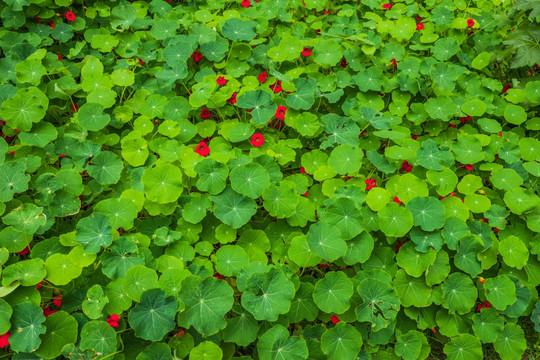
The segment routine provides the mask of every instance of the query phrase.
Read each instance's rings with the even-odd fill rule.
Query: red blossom
[[[113,321],[118,322],[120,320],[119,316],[115,314],[111,314],[109,317],[109,319],[111,319]]]
[[[467,22],[467,26],[472,28],[475,24],[474,20],[472,19],[468,19]]]
[[[236,93],[231,94],[233,95],[226,101],[229,102],[231,104],[235,104],[237,102],[237,98],[235,97],[237,97]]]
[[[107,319],[107,321],[108,325],[114,328],[118,328],[119,326],[118,322],[113,321],[109,319]]]
[[[465,121],[472,122],[472,120],[471,116],[466,116],[468,117],[464,117],[460,118],[460,121],[463,125],[465,122]]]
[[[424,29],[424,25],[423,23],[419,23],[416,25],[416,29],[419,30],[419,31]]]
[[[500,137],[504,136],[503,135],[503,133],[501,132],[497,135]]]
[[[502,90],[503,93],[506,93],[508,90],[512,88],[512,86],[508,84],[509,85],[505,85]]]
[[[385,9],[391,9],[392,5],[393,4],[387,3],[386,3],[381,6]]]
[[[393,66],[397,68],[398,64],[397,66],[397,62],[395,58],[394,58],[389,62],[392,63]]]
[[[9,331],[4,334],[0,336],[0,348],[4,348],[8,346],[9,344],[9,339],[10,335]]]
[[[477,306],[477,311],[480,311],[485,308],[491,308],[491,305],[489,301],[481,303]]]
[[[61,308],[62,304],[62,294],[60,293],[59,292],[57,296],[53,298],[53,302],[56,307]]]
[[[12,151],[8,153],[10,154],[8,155],[15,155],[16,151]]]
[[[18,252],[17,253],[17,254],[22,255],[26,255],[29,251],[30,250],[29,246],[26,246],[22,251]]]
[[[336,315],[332,315],[331,320],[332,323],[335,324],[339,323],[341,321]]]
[[[366,188],[366,192],[367,191],[375,187],[377,187],[377,183],[375,178],[371,178],[373,179],[366,179],[365,182],[367,184]]]
[[[66,20],[70,21],[74,21],[76,18],[76,16],[73,12],[69,11],[65,13],[65,16]]]
[[[268,77],[266,72],[264,71],[256,77],[258,78],[258,79],[260,83],[265,83],[267,79],[267,77]]]
[[[303,195],[302,193],[302,196],[307,197],[309,194],[307,190]]]
[[[212,276],[218,279],[223,279],[223,275],[222,275],[218,272],[217,272]]]
[[[411,172],[413,168],[412,164],[411,166],[406,160],[402,163],[402,169],[407,172]]]
[[[307,57],[312,55],[312,53],[311,49],[304,47],[303,48],[303,49],[301,53],[303,56]]]
[[[479,277],[480,282],[483,284],[485,283],[485,279],[483,277]]]
[[[434,328],[431,329],[433,333],[436,333],[438,331]]]
[[[276,81],[277,82],[272,85],[270,85],[270,89],[272,89],[274,93],[278,93],[282,91],[283,91],[283,89],[281,85],[281,81],[280,80],[276,80]]]
[[[141,65],[142,66],[144,66],[145,63],[142,59],[138,58],[137,58]]]
[[[344,57],[341,61],[340,65],[343,67],[346,67],[348,64],[345,58]]]
[[[15,129],[13,130],[17,133],[20,133],[21,131],[17,129]]]
[[[301,167],[300,169],[300,173],[307,174],[307,173],[304,167]]]
[[[56,54],[58,58],[59,61],[62,61],[63,59],[61,55],[60,54]]]
[[[227,82],[227,80],[222,76],[218,76],[217,80],[216,81],[218,85],[222,86],[226,84]]]
[[[252,139],[250,142],[253,146],[258,147],[262,146],[262,145],[264,142],[265,141],[263,135],[260,133],[256,133],[252,135]]]
[[[52,314],[56,313],[59,310],[55,310],[48,308],[43,308],[43,314],[46,318],[47,317]]]
[[[285,116],[287,110],[285,106],[280,106],[282,105],[278,106],[275,115],[275,117],[281,120],[284,120]]]
[[[495,227],[493,228],[495,232],[499,232],[501,230],[499,228]]]
[[[243,7],[248,8],[251,4],[250,0],[242,0],[241,4],[239,4]]]
[[[183,330],[182,330],[178,332],[177,337],[181,337],[180,338],[184,336],[185,335],[185,331]]]
[[[203,57],[203,55],[198,51],[196,51],[192,53],[190,57],[196,62],[199,62]]]
[[[52,28],[50,29],[53,29],[55,28],[55,25],[52,21],[47,24]]]
[[[70,109],[74,112],[78,112],[78,111],[80,108],[80,106],[76,105],[78,104],[73,103],[70,105]]]
[[[468,171],[472,171],[474,166],[473,164],[469,164],[465,165],[465,167],[467,170]]]
[[[204,108],[203,108],[200,114],[201,118],[204,119],[209,119],[211,117],[211,113],[208,109]]]
[[[449,124],[448,127],[456,128],[457,127],[453,124]]]
[[[200,155],[204,157],[210,154],[210,149],[204,141],[201,141],[197,147],[196,146],[195,152]]]
[[[410,137],[414,140],[418,139],[419,135],[413,135]]]
[[[393,200],[395,202],[399,204],[400,205],[404,204],[403,203],[398,197],[399,196],[395,196]]]
[[[396,244],[395,251],[396,255],[398,253],[400,249],[403,245],[404,243],[398,240]]]

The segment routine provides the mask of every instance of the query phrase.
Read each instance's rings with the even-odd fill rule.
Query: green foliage
[[[537,290],[540,283],[539,111],[540,7],[537,1],[397,1],[247,0],[225,1],[7,0],[0,2],[0,277],[0,344],[7,359],[117,359],[154,360],[176,359],[331,360],[429,359],[536,358],[540,319]]]

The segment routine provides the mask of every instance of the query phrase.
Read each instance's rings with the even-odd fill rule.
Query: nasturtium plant
[[[404,1],[240,0],[230,1],[0,0],[0,251],[0,346],[6,359],[241,359],[245,360],[324,359],[532,359],[540,358],[538,288],[540,281],[540,143],[540,90],[539,7],[535,1]]]

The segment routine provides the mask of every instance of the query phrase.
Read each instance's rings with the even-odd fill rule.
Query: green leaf
[[[375,278],[368,277],[361,282],[357,288],[358,294],[362,297],[363,301],[355,310],[356,316],[358,321],[371,323],[372,331],[378,331],[385,328],[394,321],[400,308],[400,302],[398,297],[395,292],[394,288],[388,283]]]
[[[23,302],[13,306],[13,313],[11,319],[12,331],[9,339],[9,343],[12,350],[18,352],[32,352],[38,349],[42,341],[39,337],[47,331],[43,323],[46,319],[41,308],[28,302]]]
[[[105,321],[88,321],[82,328],[80,334],[80,348],[83,350],[92,350],[105,356],[112,354],[116,350],[117,344],[117,335],[114,329]]]
[[[418,331],[414,330],[411,330],[405,334],[398,337],[395,349],[396,354],[400,356],[405,360],[415,360],[420,358],[423,343],[427,342],[425,335]]]
[[[76,230],[75,240],[83,246],[88,253],[95,254],[101,250],[101,247],[108,247],[112,242],[111,228],[108,224],[109,219],[104,214],[96,213],[84,218],[83,218],[77,223]]]
[[[386,236],[390,236],[401,237],[408,233],[414,224],[413,216],[409,210],[403,207],[400,207],[396,202],[392,202],[385,205],[378,213],[381,230]]]
[[[313,105],[315,101],[314,97],[316,89],[316,82],[313,78],[308,80],[299,78],[292,81],[295,85],[296,91],[293,95],[288,95],[286,101],[289,106],[294,109],[299,110],[309,110]]]
[[[0,332],[5,333],[9,330],[11,326],[10,319],[12,315],[13,311],[12,308],[9,303],[7,303],[4,299],[0,299]]]
[[[67,285],[71,281],[76,278],[80,276],[82,272],[82,268],[72,262],[69,255],[58,253],[49,255],[46,260],[44,265],[47,272],[46,280],[50,281],[53,285]]]
[[[229,174],[232,189],[237,192],[245,196],[255,199],[261,196],[266,189],[270,186],[270,178],[268,172],[264,167],[257,163],[248,163],[234,168]]]
[[[328,224],[336,226],[340,231],[342,239],[351,239],[363,231],[364,229],[363,221],[360,213],[359,213],[354,201],[348,198],[338,198],[331,203],[321,217],[321,220],[327,222]]]
[[[321,336],[321,350],[327,355],[329,360],[351,360],[356,359],[362,347],[363,342],[362,335],[352,326],[343,322],[339,322],[334,328],[327,329]]]
[[[124,166],[122,161],[118,157],[115,153],[108,151],[103,151],[96,156],[92,160],[92,165],[87,166],[87,170],[88,174],[98,181],[101,185],[110,184],[116,184],[120,180],[120,176]]]
[[[185,305],[185,310],[178,315],[178,324],[183,327],[193,326],[196,330],[204,336],[212,335],[226,327],[225,315],[232,307],[234,301],[232,288],[224,281],[209,277],[202,280],[194,276],[189,276],[182,281],[182,292],[179,293],[179,298]]]
[[[237,229],[247,223],[256,212],[257,205],[254,200],[237,193],[231,187],[227,187],[222,193],[216,196],[211,196],[211,199],[214,203],[214,215],[224,223],[235,229]]]
[[[482,101],[477,99],[473,99],[468,101],[462,105],[462,111],[466,114],[472,116],[482,116],[485,112],[487,108],[487,105]]]
[[[144,186],[144,192],[149,200],[162,204],[174,202],[179,198],[183,191],[182,182],[182,173],[179,168],[170,164],[162,164],[155,167],[146,169],[143,174],[141,179]]]
[[[37,284],[44,279],[47,273],[44,267],[44,263],[41,258],[19,261],[4,268],[2,274],[2,285],[5,286],[9,285],[15,281],[19,281],[22,286],[32,286]]]
[[[57,138],[58,133],[54,126],[49,123],[38,123],[31,128],[33,129],[29,132],[20,132],[19,137],[23,143],[34,146],[39,147],[43,147],[49,143]]]
[[[45,225],[46,221],[46,217],[43,212],[43,208],[30,203],[26,203],[11,211],[10,213],[2,217],[2,221],[7,225],[11,225],[17,230],[23,232],[27,234],[34,234],[41,226]]]
[[[394,287],[402,305],[406,307],[414,306],[417,307],[422,307],[426,306],[431,294],[431,289],[422,277],[417,278],[408,276],[404,270],[400,269],[397,273],[395,278],[393,281]]]
[[[207,192],[212,195],[216,195],[222,192],[226,186],[226,182],[229,172],[228,167],[224,164],[210,158],[206,158],[195,165],[194,170],[200,175],[196,185],[199,190]]]
[[[498,312],[494,309],[488,308],[484,308],[478,313],[474,314],[473,319],[473,323],[472,328],[475,334],[482,342],[487,343],[491,343],[495,341],[499,333],[503,330],[504,326],[504,317],[499,316]]]
[[[140,302],[141,297],[144,292],[151,289],[158,288],[159,286],[157,275],[155,270],[149,268],[142,265],[133,265],[126,273],[126,275],[123,281],[123,290],[132,300]]]
[[[402,246],[396,256],[396,260],[399,266],[403,268],[408,274],[414,277],[419,277],[425,272],[429,265],[433,264],[436,258],[436,251],[431,247],[426,254],[418,252],[412,242],[408,242]]]
[[[501,275],[494,278],[486,279],[484,285],[486,291],[486,297],[488,301],[492,304],[495,309],[500,310],[505,310],[508,306],[512,304],[517,300],[516,293],[516,288],[513,281],[505,275]]]
[[[249,258],[247,254],[242,247],[235,245],[227,245],[220,247],[216,254],[216,259],[215,266],[217,271],[221,274],[225,276],[237,276],[241,269],[249,264]]]
[[[511,267],[515,267],[519,269],[523,268],[527,262],[529,256],[529,252],[527,248],[521,239],[514,235],[510,235],[502,240],[499,245],[499,251],[503,259],[504,263]]]
[[[35,353],[39,356],[48,359],[56,358],[62,354],[62,349],[65,345],[75,343],[77,340],[78,326],[76,319],[65,311],[59,311],[48,316],[43,324],[47,330],[41,338],[42,342],[39,348]]]
[[[241,299],[243,307],[251,313],[258,320],[276,321],[280,314],[284,314],[288,312],[295,294],[295,289],[293,283],[289,281],[282,269],[273,268],[266,272],[257,272],[252,274],[247,280],[246,290],[242,295]]]
[[[521,124],[527,120],[527,114],[523,108],[523,107],[516,105],[508,104],[504,110],[504,117],[507,122],[511,124],[517,125]]]
[[[0,201],[4,202],[12,200],[14,194],[21,193],[28,189],[28,183],[30,180],[30,175],[25,174],[25,165],[19,162],[9,162],[0,164]]]
[[[483,359],[482,352],[481,342],[476,338],[472,335],[468,334],[461,334],[457,336],[452,338],[451,341],[444,346],[444,353],[448,356],[448,360],[479,360]]]
[[[86,294],[86,298],[82,304],[82,309],[85,315],[86,315],[91,319],[98,319],[102,314],[103,309],[109,301],[105,295],[101,286],[96,284],[89,289]]]
[[[315,285],[313,295],[313,299],[316,305],[323,311],[327,313],[333,313],[340,314],[346,311],[350,306],[350,300],[353,293],[353,285],[350,279],[342,272],[328,272],[323,279],[320,279]]]
[[[234,17],[226,20],[221,29],[223,36],[233,41],[233,42],[240,41],[249,41],[253,39],[256,35],[254,29],[256,24],[248,20],[244,21],[239,18]]]
[[[464,274],[455,272],[451,274],[442,284],[443,300],[442,306],[452,312],[456,312],[459,314],[465,314],[469,312],[474,305],[478,294],[477,290],[472,281],[471,278]]]
[[[492,172],[491,175],[490,180],[496,188],[509,191],[521,186],[523,184],[523,180],[514,169],[509,169],[505,168]]]
[[[492,55],[488,52],[482,52],[475,57],[472,62],[471,65],[474,69],[480,70],[489,65],[490,60]]]
[[[239,305],[234,305],[232,311],[235,316],[226,319],[227,323],[226,328],[222,330],[222,334],[224,342],[233,342],[241,346],[247,346],[257,339],[258,323],[253,316]]]
[[[323,222],[318,222],[310,226],[307,236],[307,241],[314,254],[330,262],[334,261],[340,257],[345,255],[347,248],[345,241],[341,239],[340,232],[337,227]]]
[[[323,40],[316,43],[313,52],[313,60],[318,64],[324,66],[335,66],[342,58],[342,53],[339,44],[332,40]]]
[[[171,331],[175,326],[175,316],[178,310],[178,303],[173,297],[167,297],[164,291],[160,289],[151,289],[144,292],[140,298],[140,303],[136,304],[134,308],[129,312],[128,319],[130,325],[135,331],[135,336],[150,341],[161,341],[167,333]]]
[[[214,343],[210,341],[203,341],[198,345],[191,350],[189,356],[189,360],[222,360],[223,353],[220,347]]]
[[[435,198],[431,197],[415,197],[409,201],[406,207],[413,215],[414,225],[419,226],[425,231],[432,231],[443,227],[445,220],[445,209],[443,204]]]
[[[296,293],[295,298],[292,302],[290,310],[288,313],[289,320],[293,323],[299,322],[305,319],[305,320],[312,321],[316,319],[319,313],[319,309],[313,300],[313,294],[314,286],[310,283],[306,283],[302,282]]]
[[[277,360],[281,359],[304,360],[308,358],[308,348],[304,339],[297,336],[290,336],[289,331],[283,326],[278,324],[271,328],[261,335],[257,345],[257,351],[261,360]]]
[[[478,162],[484,159],[485,154],[482,150],[482,145],[480,141],[476,137],[469,135],[460,136],[458,142],[452,146],[452,150],[455,154],[456,160],[463,164],[473,164]]]
[[[502,360],[508,360],[512,359],[521,358],[527,348],[527,343],[525,338],[523,329],[517,324],[508,323],[504,327],[493,344],[496,351],[500,356]]]

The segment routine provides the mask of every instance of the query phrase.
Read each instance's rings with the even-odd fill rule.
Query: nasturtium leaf
[[[517,172],[513,169],[504,168],[493,172],[491,174],[490,180],[495,187],[499,189],[506,190],[511,190],[520,186],[523,184],[523,180],[521,176],[519,176]]]
[[[170,164],[162,164],[152,168],[146,169],[142,175],[141,180],[144,186],[144,192],[149,200],[162,204],[169,203],[177,200],[183,191],[182,182],[182,171],[177,167]]]
[[[333,66],[337,64],[341,60],[342,56],[342,52],[338,43],[333,40],[323,40],[316,43],[313,52],[313,60],[318,64],[324,66]]]
[[[19,134],[19,137],[23,143],[24,143],[38,147],[43,147],[47,144],[53,140],[57,139],[58,132],[52,124],[48,123],[38,123],[33,126],[31,131],[22,133]]]
[[[12,225],[14,229],[27,234],[33,234],[42,226],[46,224],[46,216],[43,212],[43,208],[30,203],[26,203],[14,209],[2,218],[3,223],[7,225]]]
[[[396,194],[400,200],[406,204],[414,197],[427,197],[429,193],[428,188],[426,182],[412,174],[408,173],[408,174],[403,175],[399,178],[399,182],[396,186]]]
[[[122,171],[124,167],[123,163],[115,153],[108,151],[103,151],[96,156],[92,160],[92,165],[88,164],[87,169],[88,174],[98,181],[101,185],[110,184],[115,184],[120,180],[120,176]]]
[[[30,175],[25,174],[25,165],[19,162],[9,162],[0,164],[0,201],[5,202],[11,200],[14,194],[25,192],[28,188],[28,183],[30,180]]]
[[[316,305],[323,311],[327,313],[333,313],[340,314],[346,311],[350,306],[350,299],[353,294],[353,282],[342,272],[328,272],[323,279],[317,281],[313,294],[313,299]]]
[[[251,21],[247,20],[242,20],[239,18],[234,17],[226,20],[221,29],[223,35],[234,42],[239,41],[248,41],[253,39],[256,35],[254,29],[256,24]]]
[[[135,336],[150,341],[160,341],[169,332],[175,327],[175,315],[178,310],[178,302],[172,297],[167,297],[166,293],[160,289],[151,289],[145,291],[140,298],[140,302],[129,312],[128,319],[130,325],[135,331]]]
[[[13,313],[11,319],[11,324],[12,328],[11,335],[9,339],[10,348],[14,351],[19,352],[32,352],[38,349],[42,341],[39,336],[46,332],[46,327],[42,324],[46,319],[41,308],[28,302],[23,302],[13,306]]]
[[[511,279],[504,275],[500,275],[493,278],[486,279],[484,285],[485,290],[486,288],[486,296],[487,300],[491,303],[494,308],[501,311],[506,309],[506,307],[512,304],[517,300],[516,293],[516,288],[514,283]]]
[[[289,320],[293,323],[299,322],[305,319],[305,320],[312,321],[316,319],[319,313],[319,309],[313,300],[313,293],[314,285],[306,282],[302,282],[296,293],[294,300],[292,301],[290,310],[288,313]]]
[[[491,343],[495,341],[499,333],[503,330],[504,326],[504,318],[499,315],[495,309],[488,308],[484,308],[478,313],[473,316],[473,323],[472,328],[475,334],[482,342],[487,343]]]
[[[335,147],[330,156],[328,160],[328,164],[339,174],[343,175],[356,173],[360,168],[362,163],[363,153],[360,149],[347,144],[341,145]]]
[[[289,106],[294,109],[299,110],[309,110],[313,105],[315,101],[314,95],[316,88],[316,82],[313,78],[308,80],[299,78],[300,79],[294,79],[293,82],[296,88],[296,92],[292,95],[288,95],[286,101]]]
[[[462,105],[462,111],[466,114],[472,116],[482,116],[485,112],[487,108],[487,105],[482,101],[477,99],[473,99],[468,101]]]
[[[524,212],[532,209],[540,204],[540,199],[532,191],[519,187],[506,192],[505,191],[504,198],[504,202],[507,206],[509,210],[515,214],[520,215]]]
[[[517,125],[521,124],[527,120],[527,114],[523,107],[516,105],[508,104],[504,110],[504,117],[507,122],[511,124]]]
[[[293,182],[283,181],[278,184],[274,183],[267,188],[262,194],[263,200],[263,205],[270,215],[280,218],[288,217],[293,215],[298,203],[298,196]]]
[[[319,222],[310,226],[307,236],[307,240],[310,247],[314,254],[328,261],[333,261],[346,254],[347,247],[345,242],[341,237],[340,230],[336,227],[327,223]]]
[[[525,338],[523,329],[517,324],[507,323],[504,328],[498,335],[496,339],[493,344],[496,351],[500,356],[502,360],[509,360],[519,358],[521,358],[527,348],[527,342]]]
[[[443,166],[451,162],[453,158],[452,154],[446,150],[439,150],[439,146],[436,142],[431,139],[423,141],[421,148],[416,151],[416,155],[418,163],[425,168],[438,171],[444,170]]]
[[[505,264],[512,267],[519,269],[523,268],[526,264],[529,257],[529,252],[526,246],[520,238],[514,235],[511,235],[501,240],[499,244],[499,251]]]
[[[27,87],[18,90],[15,96],[8,99],[3,102],[0,109],[0,115],[10,127],[23,131],[30,131],[33,123],[36,123],[42,120],[45,116],[49,103],[47,98],[37,87]]]
[[[380,229],[387,236],[401,237],[408,233],[412,227],[414,222],[412,213],[408,209],[401,207],[395,202],[388,203],[378,212]]]
[[[225,315],[232,307],[234,299],[232,289],[225,281],[216,279],[211,277],[202,280],[194,276],[188,276],[182,282],[182,290],[179,294],[179,298],[185,305],[185,310],[178,315],[178,324],[183,327],[193,326],[196,330],[204,336],[212,335],[226,327]]]
[[[9,330],[11,326],[10,319],[12,315],[13,311],[12,308],[9,303],[7,303],[4,299],[0,299],[0,332],[5,333]]]
[[[363,341],[362,336],[354,326],[341,322],[334,327],[326,330],[321,337],[321,350],[327,355],[329,360],[351,360],[356,359],[362,347]]]
[[[147,347],[137,356],[136,360],[165,360],[171,358],[171,348],[168,344],[160,343],[153,343]]]
[[[406,207],[412,214],[414,221],[414,225],[419,226],[426,231],[432,231],[443,227],[445,220],[445,209],[443,204],[435,198],[431,197],[415,197],[407,203]]]
[[[221,348],[213,342],[209,341],[203,341],[191,350],[189,354],[189,360],[221,360],[223,356],[223,352]]]
[[[96,284],[89,289],[86,294],[86,299],[82,303],[82,309],[85,315],[86,315],[91,319],[97,319],[101,317],[103,309],[109,301],[105,295],[101,286]]]
[[[128,269],[135,265],[144,265],[144,258],[138,254],[138,248],[133,242],[124,237],[121,237],[113,242],[112,245],[108,247],[109,251],[105,252],[101,255],[101,259],[103,266],[102,270],[105,275],[112,279],[120,278],[124,278]]]
[[[221,194],[210,197],[214,204],[214,215],[224,223],[235,229],[237,229],[247,223],[256,212],[256,204],[254,200],[237,193],[231,187],[227,187]]]
[[[197,164],[194,169],[199,175],[199,179],[196,185],[199,190],[206,191],[215,196],[225,189],[227,179],[229,172],[228,167],[224,164],[213,159],[206,158]]]
[[[72,280],[80,276],[82,272],[82,268],[73,263],[69,256],[61,253],[57,253],[49,256],[46,260],[44,265],[47,272],[46,280],[50,281],[53,285],[66,285]]]
[[[452,151],[454,152],[456,160],[464,164],[473,164],[478,162],[484,159],[485,154],[482,150],[482,145],[479,139],[473,136],[469,135],[464,135],[459,137],[458,142],[452,146]]]
[[[390,202],[392,196],[391,192],[384,188],[377,187],[370,190],[366,196],[365,200],[370,209],[374,211],[379,211],[383,208]]]
[[[482,353],[482,346],[481,342],[477,338],[472,335],[468,334],[461,334],[457,336],[452,338],[444,347],[444,352],[447,356],[447,360],[480,360],[483,358]]]
[[[75,240],[85,248],[85,251],[91,254],[95,254],[99,252],[101,248],[109,246],[112,242],[112,236],[111,232],[112,228],[108,225],[109,219],[104,214],[96,213],[87,217],[80,219],[76,227],[76,231]]]
[[[239,305],[234,305],[232,311],[234,317],[227,318],[227,324],[226,328],[222,330],[222,334],[224,342],[233,342],[241,346],[247,346],[257,339],[258,322],[254,318],[253,316]]]
[[[363,93],[369,90],[378,91],[380,90],[384,81],[384,77],[381,68],[374,66],[368,68],[364,71],[357,73],[354,77],[356,84]]]
[[[45,278],[47,271],[44,266],[43,259],[37,258],[33,259],[19,261],[5,267],[2,272],[2,285],[7,286],[15,281],[19,281],[22,286],[32,286],[37,284]]]
[[[407,275],[404,270],[399,269],[393,281],[394,287],[402,305],[406,307],[414,306],[417,307],[422,307],[426,306],[431,294],[431,289],[422,277],[417,278]]]
[[[420,358],[422,348],[422,344],[427,341],[424,334],[418,331],[414,330],[410,330],[409,332],[398,337],[395,349],[396,354],[400,356],[405,360],[415,360]]]
[[[130,165],[134,167],[144,165],[149,155],[148,146],[147,142],[141,137],[136,137],[130,138],[126,137],[121,140],[122,148],[122,156],[126,161]]]
[[[301,360],[307,359],[309,354],[306,342],[303,338],[296,336],[290,336],[289,331],[281,325],[277,324],[261,335],[257,344],[257,349],[260,360],[278,360],[282,359]]]
[[[363,220],[354,201],[348,198],[340,198],[333,201],[327,208],[321,219],[331,225],[335,226],[340,230],[341,238],[348,240],[356,236],[364,230]]]
[[[484,245],[479,237],[474,235],[470,235],[461,239],[454,258],[454,262],[457,268],[467,273],[473,277],[475,277],[483,271],[478,256],[479,253],[484,250]]]
[[[105,321],[88,321],[82,328],[80,332],[80,348],[83,350],[92,350],[105,356],[112,354],[117,349],[117,335],[114,329]]]
[[[433,264],[436,258],[436,251],[432,248],[429,249],[427,253],[422,253],[416,250],[414,245],[411,241],[402,246],[396,256],[396,260],[399,266],[405,270],[408,274],[414,277],[419,277],[425,272],[429,265]]]
[[[266,189],[270,186],[270,178],[267,170],[261,165],[257,163],[249,163],[235,167],[229,174],[232,189],[242,195],[255,199],[261,196]]]
[[[243,307],[251,313],[258,320],[276,321],[280,314],[284,314],[288,312],[295,294],[295,289],[293,284],[282,270],[277,268],[273,268],[265,272],[258,272],[254,273],[247,279],[246,290],[242,295],[241,299]]]
[[[301,267],[307,267],[316,265],[320,263],[321,258],[313,252],[309,245],[307,240],[307,236],[303,235],[295,237],[291,240],[290,246],[288,252],[288,257],[296,264]]]
[[[487,66],[489,64],[491,57],[491,53],[487,52],[484,51],[476,56],[473,60],[471,64],[471,66],[475,69],[480,70]]]
[[[462,273],[456,272],[448,276],[441,286],[443,294],[443,301],[442,306],[452,312],[456,312],[459,314],[467,314],[475,304],[478,293],[470,277]]]
[[[457,110],[456,105],[449,97],[443,96],[439,96],[435,98],[429,98],[424,105],[426,111],[432,119],[439,119],[448,122],[452,116],[456,114]]]
[[[216,253],[216,260],[215,265],[216,269],[221,275],[228,276],[236,276],[243,267],[249,264],[249,258],[247,254],[242,247],[235,245],[226,245],[221,247]]]
[[[142,295],[145,291],[159,287],[157,275],[155,270],[149,268],[142,265],[135,265],[127,270],[126,275],[123,281],[123,290],[131,299],[135,301],[139,301]]]
[[[41,338],[42,342],[39,348],[35,353],[39,356],[48,359],[52,359],[56,358],[62,354],[62,349],[65,345],[77,342],[78,324],[76,319],[65,311],[59,311],[48,316],[45,320],[44,324],[46,331]]]
[[[373,331],[378,331],[385,328],[391,324],[396,318],[400,308],[400,301],[391,283],[384,282],[376,278],[371,278],[367,277],[357,286],[357,292],[364,301],[355,310],[357,321],[370,323]]]

